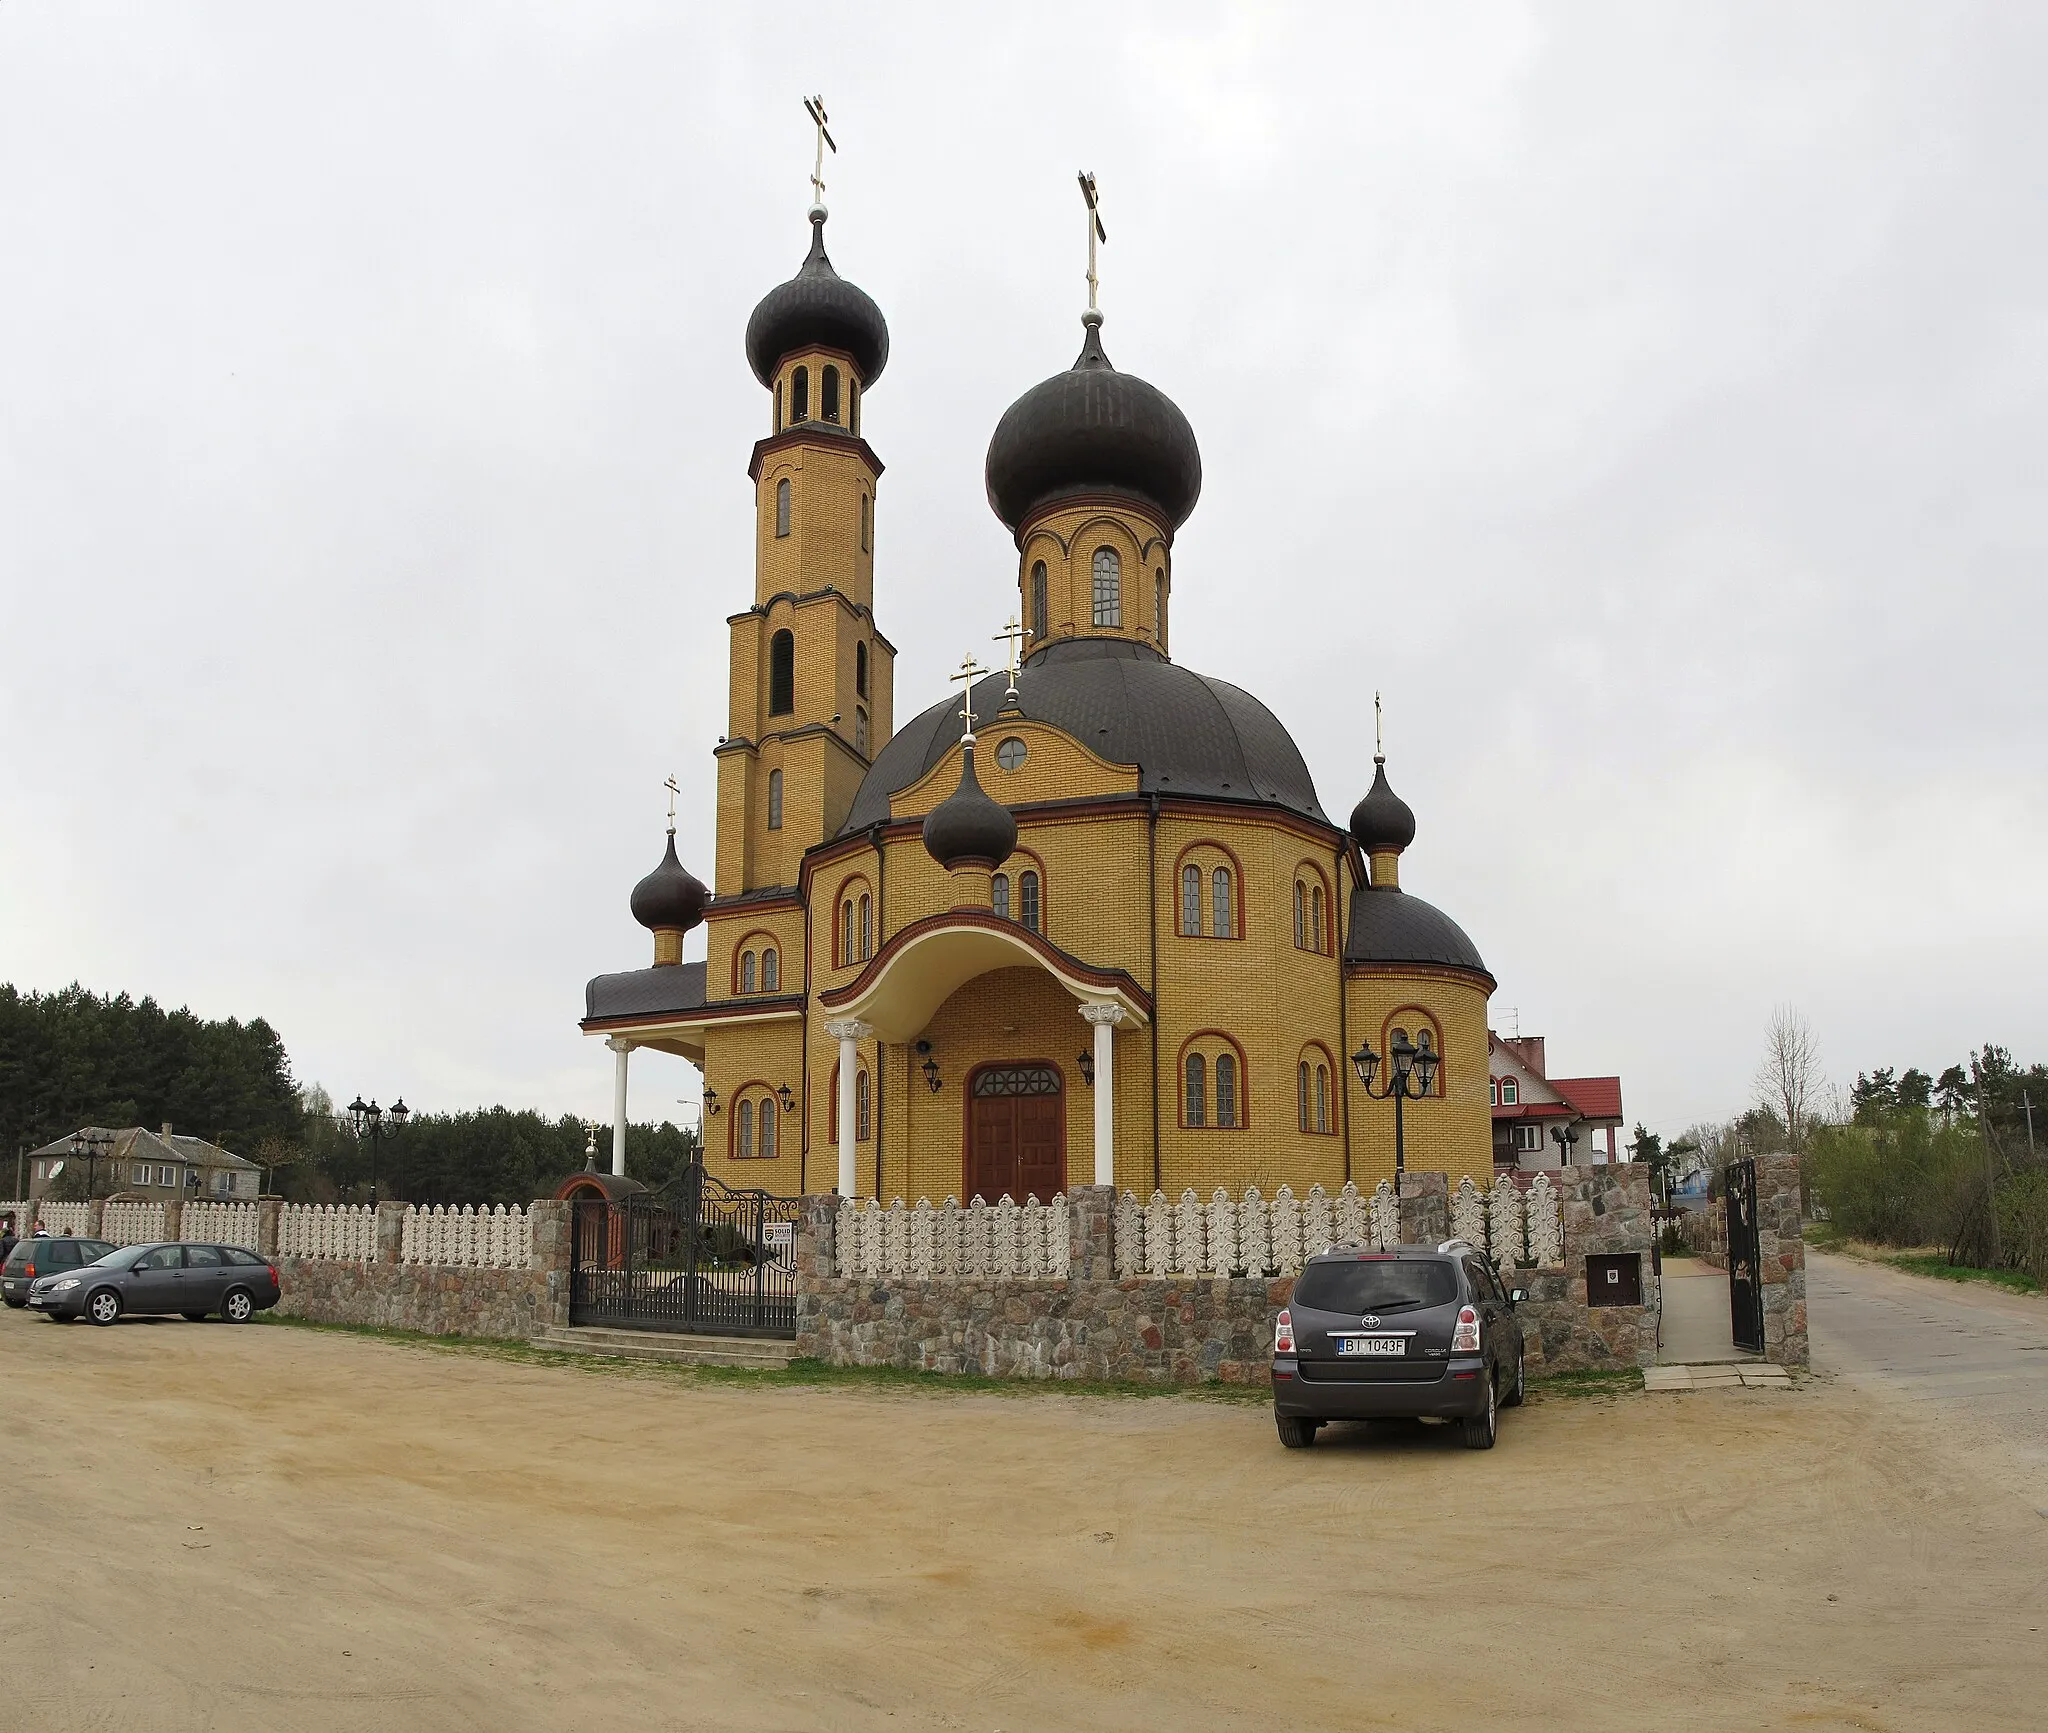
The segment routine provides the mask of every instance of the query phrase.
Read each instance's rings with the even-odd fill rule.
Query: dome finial
[[[1086,276],[1088,288],[1088,305],[1083,317],[1084,326],[1099,327],[1103,321],[1098,305],[1097,242],[1106,243],[1107,235],[1099,213],[1099,199],[1096,177],[1092,171],[1079,171],[1077,177],[1087,213],[1088,266]]]
[[[971,654],[964,658],[958,670],[948,678],[963,685],[962,707],[963,729],[962,740],[970,749],[975,742],[974,725],[976,718],[971,706],[973,682],[985,676],[990,671],[977,664]]]
[[[804,99],[805,110],[815,125],[817,138],[815,162],[811,180],[814,195],[809,217],[815,225],[822,225],[827,213],[824,201],[825,183],[822,177],[823,160],[827,147],[836,155],[837,147],[827,128],[827,117],[822,94]]]

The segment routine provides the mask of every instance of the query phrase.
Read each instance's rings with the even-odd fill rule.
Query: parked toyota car
[[[110,1242],[70,1236],[33,1236],[18,1241],[0,1267],[0,1298],[9,1308],[20,1309],[28,1305],[31,1282],[43,1275],[73,1270],[119,1249]]]
[[[1485,1450],[1495,1444],[1499,1408],[1518,1406],[1524,1398],[1523,1331],[1514,1311],[1523,1291],[1505,1292],[1483,1256],[1463,1240],[1435,1246],[1404,1246],[1382,1251],[1342,1245],[1308,1259],[1277,1319],[1272,1374],[1277,1431],[1284,1447],[1307,1448],[1324,1422],[1337,1419],[1438,1418],[1457,1420],[1466,1446]]]
[[[154,1243],[123,1248],[80,1268],[39,1277],[30,1284],[27,1304],[55,1322],[67,1322],[82,1316],[99,1325],[111,1325],[124,1314],[178,1314],[196,1322],[216,1312],[229,1323],[245,1323],[256,1311],[276,1306],[281,1294],[276,1269],[258,1253],[239,1247],[189,1243]]]

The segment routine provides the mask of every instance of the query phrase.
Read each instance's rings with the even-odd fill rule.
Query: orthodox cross
[[[1029,628],[1022,626],[1013,615],[1003,631],[995,635],[992,641],[1006,641],[1006,657],[1008,673],[1008,685],[1005,697],[1006,706],[1015,703],[1018,697],[1016,678],[1019,652],[1024,642],[1033,636]]]
[[[978,665],[971,655],[964,658],[959,670],[948,679],[962,683],[963,689],[963,703],[962,712],[965,726],[962,740],[972,742],[974,738],[973,728],[975,716],[971,708],[971,690],[973,682],[987,674],[988,670]]]
[[[827,117],[822,94],[805,99],[804,106],[816,129],[816,157],[811,181],[814,191],[814,203],[823,206],[825,184],[822,178],[823,158],[828,146],[835,155],[837,147],[827,128]]]
[[[672,836],[675,830],[676,802],[680,792],[679,786],[672,773],[663,784],[669,795],[668,812],[668,831]]]
[[[1079,173],[1077,177],[1087,211],[1088,231],[1088,261],[1087,280],[1089,292],[1088,307],[1090,311],[1097,311],[1097,240],[1106,243],[1106,232],[1099,214],[1096,178],[1093,171]]]
[[[1383,720],[1380,694],[1376,690],[1374,699],[1375,709],[1375,751],[1376,759],[1383,758]]]

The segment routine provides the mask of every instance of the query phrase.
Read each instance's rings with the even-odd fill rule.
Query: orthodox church
[[[1492,1168],[1487,1001],[1496,983],[1460,926],[1400,883],[1416,824],[1379,758],[1347,827],[1329,819],[1288,729],[1251,693],[1172,659],[1178,544],[1203,485],[1195,431],[1167,394],[1111,364],[1091,282],[1077,359],[1020,396],[994,427],[985,465],[987,500],[1018,549],[1010,667],[954,674],[961,688],[895,725],[895,659],[875,570],[882,461],[868,439],[868,398],[886,371],[890,333],[876,302],[833,269],[819,202],[802,267],[758,303],[744,337],[770,429],[752,446],[756,544],[753,591],[730,616],[729,724],[718,749],[715,884],[709,889],[668,852],[631,895],[632,916],[652,933],[652,965],[592,979],[581,1027],[615,1052],[614,1172],[622,1173],[629,1055],[639,1047],[680,1055],[702,1067],[706,1168],[727,1183],[781,1193],[1039,1199],[1091,1181],[1137,1191],[1374,1183],[1396,1171],[1397,1122],[1408,1165],[1485,1176]],[[683,962],[684,935],[703,925],[707,961]]]

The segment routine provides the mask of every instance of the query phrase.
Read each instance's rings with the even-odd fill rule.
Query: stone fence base
[[[517,1270],[282,1258],[276,1260],[283,1295],[276,1310],[282,1316],[321,1322],[394,1328],[435,1335],[525,1339],[547,1326],[567,1323],[568,1283],[567,1272],[539,1269]]]

